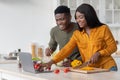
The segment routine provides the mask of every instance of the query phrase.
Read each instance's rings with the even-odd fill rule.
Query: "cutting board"
[[[88,70],[90,71],[85,70],[77,69],[70,68],[70,71],[83,73],[89,74],[87,73],[93,73],[104,72],[108,72],[110,70],[106,69],[96,68],[93,69],[95,70]]]

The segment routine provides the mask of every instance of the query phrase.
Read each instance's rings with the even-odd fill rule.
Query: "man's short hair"
[[[62,6],[58,6],[55,10],[54,13],[55,15],[59,13],[65,13],[70,14],[70,8],[66,7],[68,6],[60,5]]]

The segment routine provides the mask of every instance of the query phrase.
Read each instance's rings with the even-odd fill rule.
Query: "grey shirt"
[[[56,49],[59,44],[59,49],[63,48],[67,43],[70,39],[74,31],[78,29],[78,27],[76,23],[73,23],[74,25],[73,29],[69,32],[67,32],[60,30],[58,26],[53,27],[50,32],[50,39],[49,46],[52,50],[56,50]],[[77,58],[80,57],[80,54],[77,48],[73,49],[75,50],[67,57],[70,58],[72,60]],[[64,53],[63,52],[63,54],[64,54]]]

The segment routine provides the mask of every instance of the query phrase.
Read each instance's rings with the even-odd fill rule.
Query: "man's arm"
[[[50,32],[50,36],[49,47],[46,48],[45,52],[46,56],[51,56],[51,54],[55,51],[57,47],[57,43],[55,39],[54,32],[54,28],[52,28]]]

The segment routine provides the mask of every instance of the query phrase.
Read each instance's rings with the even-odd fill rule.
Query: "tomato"
[[[70,69],[69,68],[65,68],[63,69],[64,73],[66,73],[70,71]]]
[[[40,64],[36,64],[38,63],[34,64],[35,71],[36,69],[37,71],[40,67]]]
[[[53,71],[55,72],[53,73],[57,74],[61,71],[58,69],[57,69]]]
[[[49,67],[48,69],[50,72],[51,68],[51,67]]]

